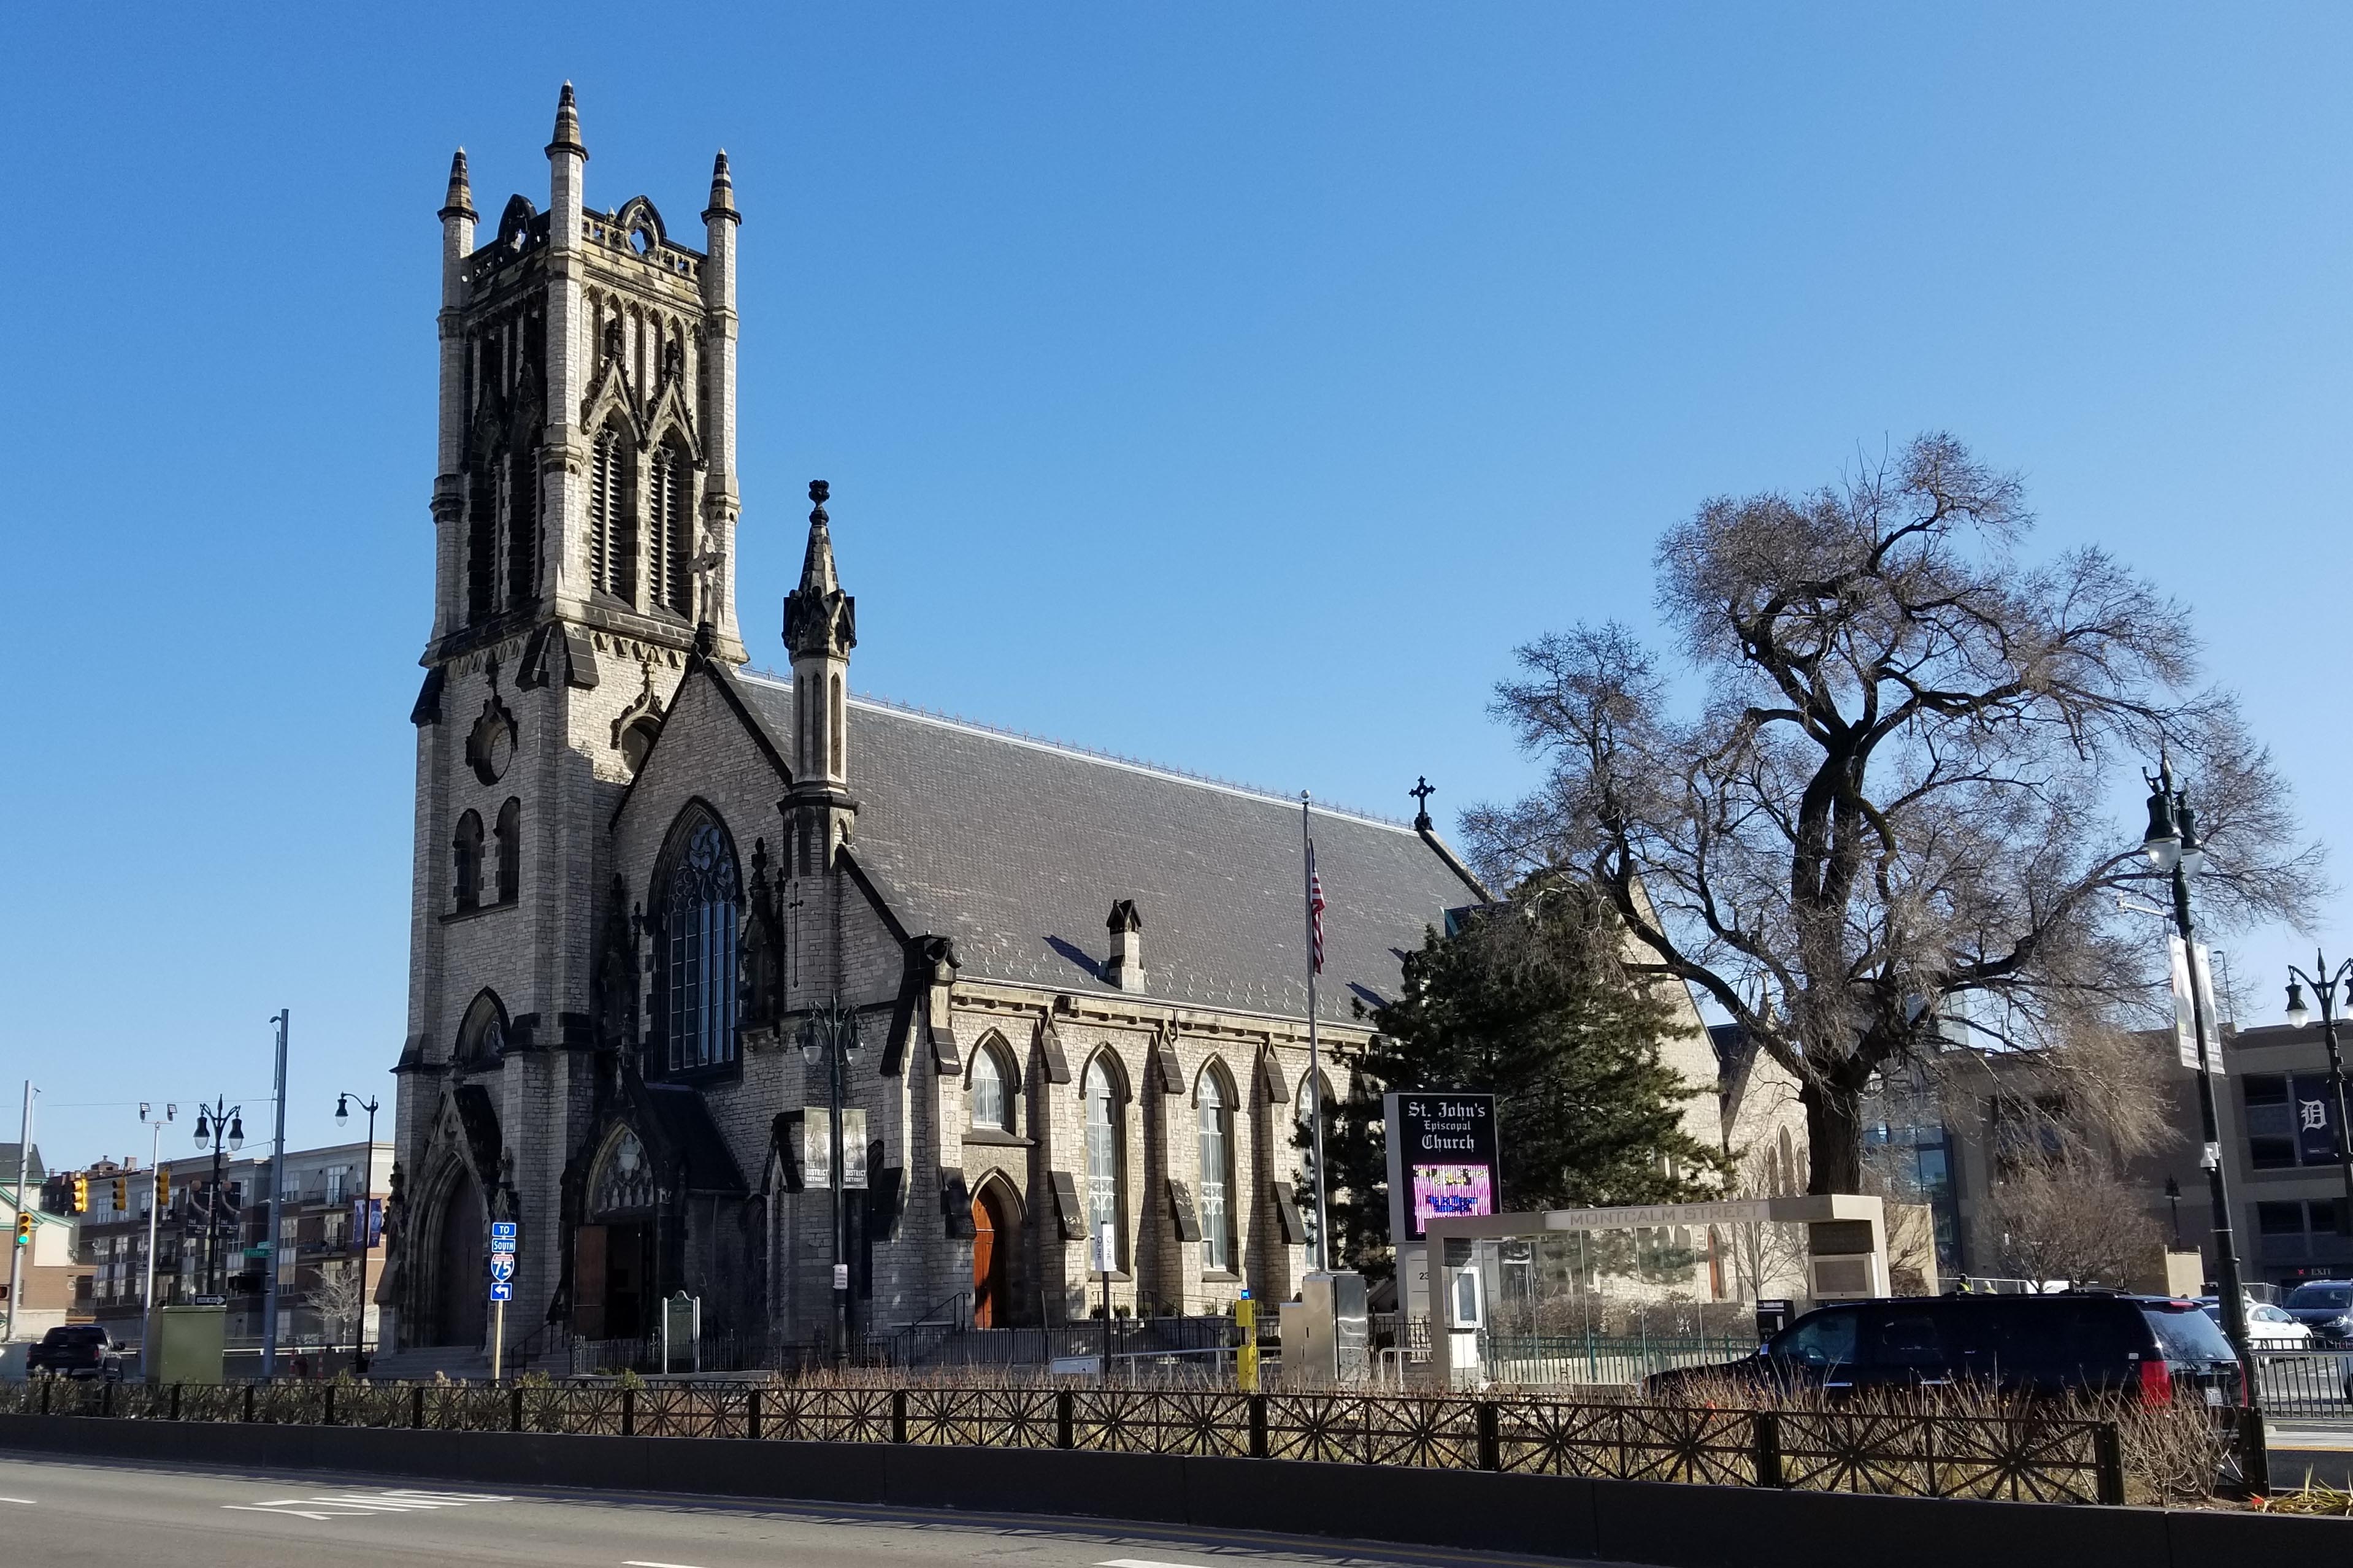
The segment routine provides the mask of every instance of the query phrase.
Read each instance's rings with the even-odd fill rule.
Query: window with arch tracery
[[[970,1124],[974,1127],[1008,1133],[1015,1131],[1013,1077],[1001,1050],[993,1042],[985,1044],[975,1054],[968,1068]]]
[[[1089,1257],[1092,1264],[1097,1241],[1107,1225],[1113,1229],[1113,1254],[1101,1261],[1114,1271],[1124,1266],[1125,1240],[1121,1222],[1124,1167],[1124,1105],[1118,1086],[1103,1056],[1098,1054],[1089,1064],[1082,1087],[1084,1103]]]
[[[630,445],[618,426],[609,424],[596,437],[593,449],[588,500],[591,540],[591,569],[594,586],[624,601],[635,604],[638,554],[633,479],[634,458]]]
[[[651,1209],[654,1204],[653,1173],[642,1144],[634,1131],[624,1127],[614,1140],[598,1167],[590,1193],[589,1214],[593,1219]]]
[[[462,1065],[494,1064],[504,1051],[504,1016],[494,994],[484,990],[471,1002],[460,1027],[454,1058]]]
[[[1231,1271],[1234,1267],[1233,1230],[1230,1203],[1233,1154],[1232,1096],[1228,1091],[1215,1065],[1203,1068],[1196,1091],[1202,1266],[1208,1271]]]
[[[718,822],[699,808],[675,830],[662,891],[668,1002],[668,1067],[674,1072],[720,1065],[734,1060],[741,887],[732,841]]]
[[[534,443],[522,446],[510,456],[506,504],[507,531],[506,602],[510,608],[532,604],[537,596],[539,487],[539,447]]]
[[[691,468],[685,451],[675,440],[666,440],[653,452],[649,478],[651,563],[650,574],[651,597],[657,605],[682,616],[691,616],[692,486]]]

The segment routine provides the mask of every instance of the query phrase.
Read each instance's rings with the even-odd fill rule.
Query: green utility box
[[[217,1384],[224,1382],[226,1310],[225,1305],[162,1306],[154,1313],[155,1355],[144,1358],[150,1382]]]

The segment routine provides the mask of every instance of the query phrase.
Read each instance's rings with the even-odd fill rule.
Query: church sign
[[[1384,1095],[1391,1239],[1399,1247],[1422,1240],[1430,1218],[1488,1215],[1499,1212],[1500,1190],[1493,1095],[1444,1091],[1419,1091]]]

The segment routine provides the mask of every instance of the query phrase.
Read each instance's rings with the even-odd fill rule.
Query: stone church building
[[[716,161],[697,249],[642,195],[608,211],[586,199],[586,152],[568,85],[554,122],[547,211],[515,195],[483,235],[460,153],[444,204],[434,620],[418,700],[410,1004],[399,1080],[394,1253],[382,1298],[406,1347],[482,1342],[487,1225],[517,1221],[521,1248],[508,1333],[622,1338],[653,1331],[655,1302],[680,1289],[702,1299],[705,1331],[807,1343],[830,1332],[841,1280],[853,1334],[951,1318],[982,1326],[1061,1322],[1111,1301],[1138,1314],[1219,1311],[1242,1289],[1287,1298],[1308,1258],[1294,1131],[1310,1098],[1302,804],[891,707],[850,694],[856,603],[838,577],[826,487],[811,485],[805,564],[781,616],[791,679],[750,673],[734,597],[737,214],[725,155]],[[1404,952],[1483,890],[1432,830],[1315,807],[1307,819],[1328,904],[1319,1018],[1325,1049],[1364,1037],[1350,1004],[1389,994]],[[853,1188],[837,1225],[826,1173],[829,1042],[855,1034],[845,1071]],[[1090,1242],[1107,1224],[1115,1238],[1106,1283]]]

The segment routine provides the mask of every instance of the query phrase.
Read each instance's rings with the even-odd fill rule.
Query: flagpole
[[[1309,1092],[1313,1107],[1311,1141],[1314,1189],[1315,1232],[1314,1268],[1322,1271],[1330,1268],[1329,1230],[1324,1133],[1325,1115],[1324,1098],[1321,1091],[1321,1062],[1318,1029],[1314,918],[1313,900],[1314,874],[1309,791],[1301,791],[1303,858],[1303,906],[1306,941],[1309,1046],[1310,1049]]]

